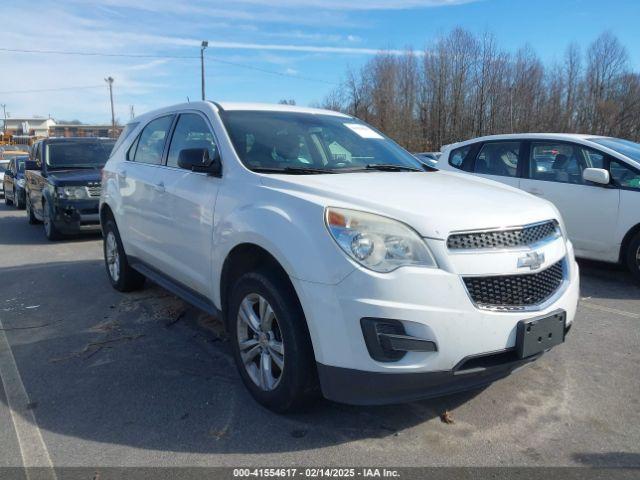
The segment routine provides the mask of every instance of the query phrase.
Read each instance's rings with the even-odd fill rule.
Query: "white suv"
[[[437,165],[437,169],[467,172],[516,187],[554,203],[564,219],[569,237],[575,246],[576,256],[606,262],[617,262],[627,266],[636,279],[640,281],[640,144],[621,139],[588,135],[536,133],[487,136],[447,146]]]
[[[410,153],[359,120],[337,112],[278,105],[193,102],[147,113],[127,126],[104,169],[100,211],[107,271],[113,287],[124,292],[141,287],[146,277],[225,321],[236,362],[245,385],[259,402],[277,411],[293,410],[320,391],[329,399],[354,404],[377,404],[413,400],[479,387],[507,375],[563,341],[575,315],[579,293],[578,269],[558,211],[548,202],[500,184],[455,173],[428,171]]]

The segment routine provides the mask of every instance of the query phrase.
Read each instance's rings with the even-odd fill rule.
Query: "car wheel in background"
[[[61,237],[61,235],[57,229],[51,217],[51,213],[49,208],[47,204],[43,202],[43,224],[46,238],[51,241],[59,240]]]
[[[637,281],[640,282],[640,232],[637,232],[631,240],[627,249],[626,256],[626,260],[627,266]]]
[[[14,192],[14,204],[17,209],[24,209],[25,207],[25,201],[21,199],[23,198],[20,192]]]
[[[40,223],[33,213],[33,210],[29,199],[27,196],[26,203],[26,211],[29,224],[34,225]]]
[[[243,274],[231,290],[227,324],[229,328],[234,358],[244,384],[257,401],[271,410],[282,413],[296,410],[306,405],[317,396],[317,375],[313,351],[303,312],[295,292],[287,280],[267,269]]]
[[[119,291],[126,292],[141,289],[145,281],[145,277],[130,266],[122,244],[120,236],[116,225],[114,219],[108,219],[104,227],[103,246],[106,271],[113,288]]]

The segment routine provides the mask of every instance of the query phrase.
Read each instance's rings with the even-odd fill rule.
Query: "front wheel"
[[[640,232],[637,232],[631,240],[627,249],[626,256],[626,260],[627,266],[630,271],[637,281],[640,282]]]
[[[62,236],[56,227],[51,215],[51,211],[45,202],[43,205],[43,223],[45,235],[48,240],[52,241],[59,240]]]
[[[26,210],[28,221],[29,224],[34,225],[40,223],[39,221],[34,214],[30,199],[29,198],[27,194],[26,203]]]
[[[14,194],[14,203],[17,209],[21,209],[20,210],[25,208],[25,202],[22,195],[19,191],[15,191]]]
[[[234,359],[244,384],[257,401],[271,410],[281,413],[298,409],[317,396],[317,375],[312,347],[304,316],[295,292],[287,280],[265,269],[245,274],[237,281],[231,293],[227,323],[229,327]]]
[[[106,270],[111,284],[117,291],[127,292],[136,290],[142,288],[145,281],[145,277],[130,266],[122,244],[120,236],[116,225],[114,219],[108,219],[104,227],[103,247]]]

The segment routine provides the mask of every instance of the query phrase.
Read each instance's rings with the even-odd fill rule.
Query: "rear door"
[[[479,176],[510,185],[517,188],[520,184],[520,176],[523,163],[522,159],[524,151],[523,148],[524,142],[517,140],[505,140],[501,141],[484,142],[475,156],[475,160],[471,166],[471,172]]]
[[[582,173],[585,168],[607,168],[609,160],[605,154],[576,143],[552,141],[531,141],[529,145],[528,166],[525,176],[521,181],[521,189],[552,202],[559,210],[565,223],[569,237],[572,241],[578,256],[607,261],[616,261],[618,253],[614,247],[620,197],[619,190],[612,185],[608,186],[598,185],[583,180]]]
[[[163,239],[156,236],[155,223],[166,215],[158,203],[162,190],[158,183],[159,170],[162,166],[162,159],[171,127],[175,116],[171,114],[153,119],[144,127],[126,154],[126,160],[118,165],[117,172],[122,209],[123,213],[121,217],[123,238],[129,255],[136,257],[153,266],[158,266],[157,258],[161,254]]]
[[[211,283],[211,258],[213,234],[213,219],[215,203],[221,179],[183,169],[178,166],[178,157],[181,150],[193,148],[207,149],[211,159],[218,147],[211,125],[204,115],[196,111],[186,111],[180,113],[174,128],[166,157],[166,165],[159,169],[157,181],[162,187],[162,192],[156,196],[158,209],[162,212],[155,224],[155,235],[163,240],[163,248],[158,258],[161,263],[161,268],[182,284],[199,293],[208,296]]]

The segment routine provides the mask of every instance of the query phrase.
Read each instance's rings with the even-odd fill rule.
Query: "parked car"
[[[432,168],[436,168],[437,162],[440,156],[441,156],[441,152],[424,152],[420,153],[415,153],[416,158],[424,164]]]
[[[5,194],[5,205],[14,205],[20,209],[25,208],[25,170],[35,168],[35,162],[31,161],[27,155],[13,157],[10,159],[2,181]]]
[[[0,195],[5,196],[4,181],[5,172],[9,165],[9,160],[7,159],[5,160],[0,160]]]
[[[98,209],[100,193],[101,171],[114,144],[114,140],[93,138],[52,138],[38,141],[32,150],[32,155],[36,165],[36,170],[26,170],[26,206],[28,221],[32,224],[43,222],[45,235],[50,240],[55,240],[66,234],[76,234],[86,231],[100,231]]]
[[[320,388],[327,399],[354,404],[379,404],[413,400],[482,386],[506,375],[561,342],[574,319],[578,298],[578,269],[559,214],[552,204],[498,183],[449,172],[426,171],[410,153],[358,119],[336,112],[281,105],[193,102],[146,113],[127,126],[104,169],[100,209],[107,274],[113,287],[123,292],[141,288],[147,277],[202,309],[224,319],[241,379],[257,401],[276,411],[286,411],[302,404]]]
[[[636,278],[640,281],[640,144],[621,139],[584,135],[562,134],[516,134],[484,137],[448,146],[438,163],[438,169],[467,172],[513,186],[550,201],[559,209],[566,224],[568,235],[574,245],[578,257],[626,265]]]

